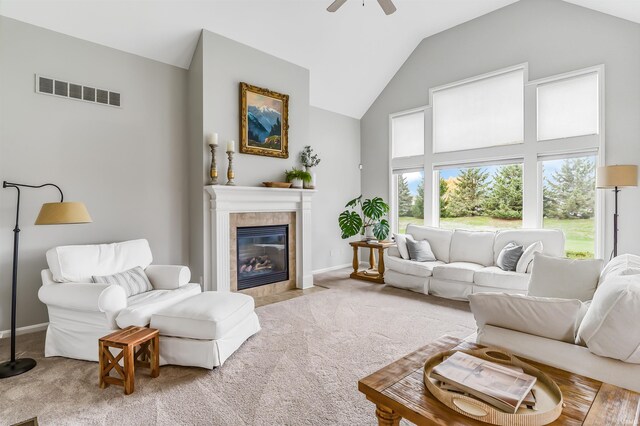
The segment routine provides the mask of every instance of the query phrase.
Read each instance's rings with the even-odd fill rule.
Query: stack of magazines
[[[495,363],[461,352],[455,352],[432,370],[431,377],[439,381],[442,389],[465,394],[483,401],[503,411],[514,414],[522,404],[535,410],[535,395],[532,389],[537,379],[533,376],[527,374],[519,367]]]

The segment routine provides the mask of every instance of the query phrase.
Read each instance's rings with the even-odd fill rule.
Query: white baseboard
[[[348,264],[342,264],[320,269],[314,270],[313,269],[312,274],[317,274],[321,273],[328,272],[349,267],[353,266],[352,265],[351,263],[346,263]]]
[[[44,323],[27,326],[21,327],[16,328],[16,336],[41,331],[46,329],[48,325],[48,322]],[[6,338],[11,336],[11,330],[0,331],[0,338]]]

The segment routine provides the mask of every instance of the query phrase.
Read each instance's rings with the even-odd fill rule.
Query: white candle
[[[214,134],[209,133],[206,137],[206,144],[208,145],[212,145],[217,146],[218,144],[218,134],[216,133],[212,133]]]
[[[229,140],[227,144],[227,152],[235,152],[235,141],[233,140]]]

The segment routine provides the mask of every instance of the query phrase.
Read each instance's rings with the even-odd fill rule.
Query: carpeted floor
[[[357,389],[357,380],[444,334],[463,337],[475,332],[475,325],[467,303],[451,301],[345,278],[349,271],[342,270],[316,276],[316,283],[330,289],[257,308],[263,330],[247,341],[222,367],[212,370],[167,366],[162,367],[159,378],[151,379],[142,372],[136,374],[134,394],[125,397],[121,387],[112,386],[102,391],[97,385],[98,363],[59,358],[43,358],[44,332],[18,336],[18,355],[36,358],[39,365],[29,373],[0,381],[0,425],[12,424],[37,416],[40,425],[278,425],[375,425],[374,407]],[[8,359],[8,339],[0,342],[0,360]]]

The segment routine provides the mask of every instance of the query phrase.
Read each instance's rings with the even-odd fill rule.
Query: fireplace
[[[273,225],[271,226],[257,226],[237,227],[237,249],[236,253],[237,271],[237,291],[289,280],[289,225]]]

